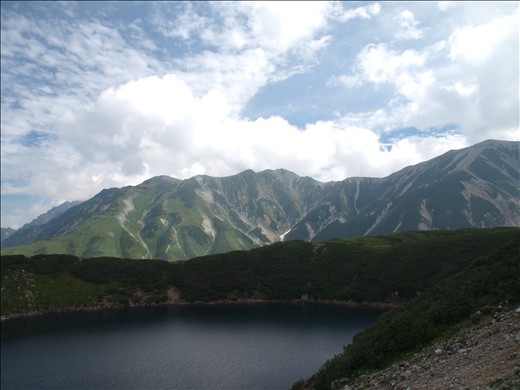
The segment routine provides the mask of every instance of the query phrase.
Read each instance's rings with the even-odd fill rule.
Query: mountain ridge
[[[356,197],[353,201],[357,214],[352,216],[352,207],[344,202],[345,210],[340,210],[334,224],[325,229],[319,228],[320,234],[316,236],[308,235],[301,231],[301,221],[298,233],[288,235],[288,239],[320,240],[338,237],[345,237],[358,235],[381,234],[400,231],[404,218],[387,218],[390,213],[406,213],[407,209],[419,210],[415,217],[415,226],[405,226],[405,230],[413,230],[453,228],[475,226],[471,209],[468,210],[468,224],[436,223],[432,221],[431,208],[427,206],[428,197],[423,194],[412,193],[413,191],[424,192],[425,187],[431,187],[426,191],[443,191],[440,187],[448,185],[455,186],[466,180],[466,187],[461,187],[457,193],[465,198],[466,203],[471,202],[471,197],[484,198],[489,203],[497,204],[505,218],[489,224],[509,226],[516,226],[520,223],[518,201],[518,169],[513,168],[518,166],[518,144],[501,141],[488,140],[467,148],[449,151],[433,159],[414,165],[406,167],[384,178],[357,178],[356,189],[352,189],[352,178],[343,181],[346,191],[355,192]],[[488,185],[488,191],[497,191],[501,194],[497,201],[481,191],[477,193],[479,181],[471,180],[475,175],[468,175],[468,168],[461,169],[460,159],[468,165],[483,156],[483,151],[490,150],[506,149],[510,152],[504,163],[508,169],[507,191],[499,189],[497,185]],[[383,182],[387,184],[386,192],[379,195],[374,190],[372,196],[360,195],[362,181],[380,189]],[[358,210],[356,200],[361,196],[371,203],[368,211]],[[455,214],[458,208],[464,210],[463,200],[459,199],[449,199],[458,202],[447,211]],[[439,201],[443,199],[442,192],[432,199],[439,207],[449,208],[449,205],[439,205]],[[441,171],[459,160],[455,169],[446,173]],[[354,218],[351,223],[343,224],[341,218],[345,219]],[[497,181],[492,177],[486,177],[486,182]],[[385,219],[398,224],[389,227],[390,221],[385,223]],[[497,176],[503,181],[504,174]],[[454,177],[457,173],[465,177]],[[444,165],[443,169],[439,169],[439,165]],[[465,216],[458,216],[460,221]],[[485,227],[485,222],[479,227]],[[404,198],[399,205],[400,198]],[[438,186],[440,181],[443,186]]]
[[[460,150],[452,150],[430,160],[404,168],[383,178],[353,177],[341,181],[321,182],[309,177],[303,177],[284,169],[255,171],[247,170],[237,174],[223,177],[199,175],[183,180],[165,176],[155,176],[138,185],[103,190],[92,198],[66,210],[38,228],[37,233],[21,228],[2,242],[2,254],[17,250],[27,255],[42,253],[67,253],[82,256],[112,256],[176,260],[239,249],[247,249],[283,240],[313,241],[419,230],[450,229],[473,227],[520,226],[519,150],[520,142],[488,140]]]

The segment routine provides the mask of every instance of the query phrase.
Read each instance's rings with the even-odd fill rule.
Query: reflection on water
[[[363,309],[354,309],[331,305],[291,304],[256,304],[252,305],[215,305],[169,306],[83,313],[72,313],[42,318],[2,323],[1,366],[1,389],[246,389],[285,389],[302,377],[309,377],[328,359],[341,351],[343,345],[349,343],[354,335],[375,321],[382,311]]]

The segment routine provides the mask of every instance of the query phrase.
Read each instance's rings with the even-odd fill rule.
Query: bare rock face
[[[351,390],[364,389],[444,389],[520,389],[520,312],[514,309],[505,311],[499,307],[495,313],[485,316],[477,313],[473,316],[471,324],[463,328],[448,339],[440,340],[405,361],[397,363],[382,371],[357,378],[354,382],[343,384]]]

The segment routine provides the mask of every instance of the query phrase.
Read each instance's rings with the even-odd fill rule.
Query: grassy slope
[[[22,256],[1,256],[1,315],[27,314],[75,308],[100,307],[134,304],[159,303],[167,300],[167,290],[172,268],[168,262],[157,260],[128,260],[113,258],[80,259],[74,256],[64,255],[42,255],[29,258]]]
[[[211,252],[224,252],[239,248],[250,248],[255,245],[249,238],[232,227],[229,222],[224,222],[215,216],[214,211],[199,197],[187,188],[185,193],[179,193],[177,197],[169,198],[165,195],[157,199],[152,199],[144,192],[137,190],[127,190],[124,203],[121,199],[117,206],[107,210],[100,216],[95,216],[81,223],[78,228],[58,236],[12,247],[1,247],[1,255],[23,254],[30,256],[47,253],[70,254],[83,257],[109,256],[139,259],[144,258],[156,258],[173,261],[204,255]],[[203,215],[212,223],[216,235],[216,239],[203,228]],[[245,230],[249,230],[251,226],[242,226]],[[150,209],[151,204],[156,205]]]

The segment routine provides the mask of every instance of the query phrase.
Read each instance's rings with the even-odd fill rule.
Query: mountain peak
[[[448,152],[431,160],[405,168],[385,178],[349,178],[342,181],[322,183],[308,177],[302,177],[285,169],[265,170],[257,173],[249,169],[235,175],[224,177],[200,175],[184,180],[163,176],[154,177],[137,186],[102,191],[91,199],[75,206],[44,224],[17,231],[3,241],[2,253],[23,253],[29,255],[43,251],[61,252],[83,256],[111,256],[137,258],[158,258],[174,260],[265,245],[281,239],[314,241],[366,235],[378,235],[415,230],[474,228],[501,226],[520,226],[519,143],[488,140],[471,147]],[[28,245],[6,249],[5,245],[17,245],[23,243]]]
[[[173,183],[179,182],[181,180],[165,175],[159,175],[146,180],[142,183],[141,184],[145,185],[154,184]]]

